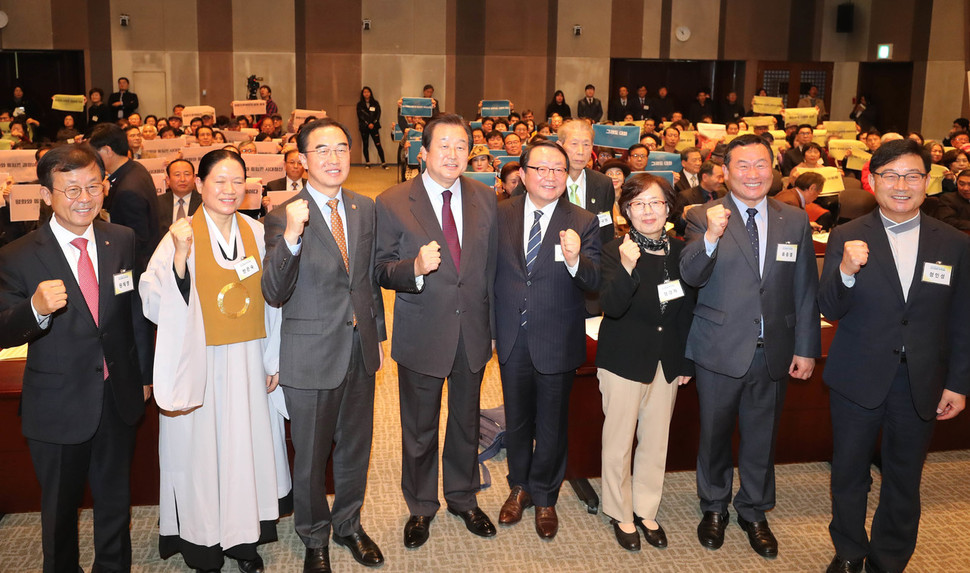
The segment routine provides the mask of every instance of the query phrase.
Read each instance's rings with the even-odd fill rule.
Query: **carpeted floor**
[[[827,530],[830,514],[828,466],[822,463],[785,465],[777,467],[777,507],[768,517],[779,542],[780,556],[770,562],[753,554],[741,529],[732,521],[723,547],[715,553],[698,546],[695,531],[699,517],[693,472],[668,473],[663,504],[658,519],[667,531],[670,547],[662,552],[645,545],[641,553],[628,553],[617,546],[606,516],[588,514],[571,489],[564,485],[558,506],[561,532],[552,542],[542,542],[534,532],[531,509],[519,525],[500,529],[496,538],[480,539],[465,531],[462,521],[441,509],[431,527],[431,540],[419,550],[406,550],[402,543],[402,528],[409,514],[400,492],[401,440],[395,363],[389,362],[377,377],[374,439],[367,494],[362,516],[363,526],[381,547],[387,561],[381,571],[433,571],[558,572],[617,571],[680,572],[761,571],[794,572],[823,571],[833,553]],[[970,563],[964,555],[970,543],[970,450],[931,454],[926,465],[923,483],[923,513],[919,541],[909,572],[970,572]],[[6,515],[0,522],[0,573],[41,571],[41,551],[39,513]],[[133,570],[137,572],[170,572],[187,570],[180,557],[160,561],[157,550],[157,506],[133,508]],[[280,541],[260,548],[269,572],[300,572],[304,548],[293,530],[292,516],[279,520]],[[495,520],[506,497],[504,452],[487,463],[495,485],[479,494],[479,505]],[[373,196],[394,182],[395,172],[355,167],[347,187]],[[482,393],[483,409],[503,403],[495,359],[488,366]],[[81,512],[81,562],[89,572],[93,559],[91,510]],[[336,571],[365,571],[344,548],[331,544],[331,560]],[[870,507],[877,503],[880,475],[875,471]],[[388,319],[391,315],[393,296],[385,291]],[[227,561],[222,571],[236,571],[235,563]],[[595,491],[600,492],[599,480],[591,480]],[[442,440],[446,412],[440,419]],[[675,435],[669,447],[678,447]]]

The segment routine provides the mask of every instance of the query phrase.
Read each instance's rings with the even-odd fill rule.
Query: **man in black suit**
[[[565,182],[566,196],[570,202],[587,210],[597,216],[600,231],[601,245],[614,239],[614,226],[612,218],[612,210],[615,200],[615,192],[610,178],[598,172],[586,167],[592,153],[594,133],[592,127],[582,120],[571,120],[564,123],[560,129],[558,143],[567,153],[569,159],[568,176]]]
[[[635,120],[645,120],[652,117],[651,108],[652,100],[648,98],[648,91],[645,85],[640,85],[637,90],[637,97],[633,99],[634,110],[635,108],[634,117]]]
[[[638,110],[632,99],[629,98],[629,91],[627,87],[621,86],[618,91],[618,98],[610,100],[608,118],[612,122],[623,122],[627,115],[635,116]]]
[[[300,153],[297,149],[289,149],[284,156],[284,165],[285,177],[272,180],[265,184],[266,191],[280,191],[284,190],[301,191],[306,185],[307,180],[306,171],[301,162]]]
[[[723,171],[720,165],[709,160],[703,162],[698,170],[699,184],[689,189],[682,190],[678,193],[677,202],[671,212],[670,219],[674,222],[677,233],[682,236],[686,229],[686,214],[694,206],[712,202],[723,197],[726,193],[723,183],[724,182]]]
[[[833,435],[832,484],[833,517],[829,529],[837,553],[827,571],[861,571],[864,565],[871,572],[904,570],[915,548],[920,517],[920,485],[922,469],[936,420],[952,419],[963,410],[970,385],[970,303],[970,240],[965,234],[921,213],[931,161],[928,151],[909,139],[886,142],[871,158],[869,179],[879,208],[834,230],[827,246],[819,294],[819,305],[826,318],[839,321],[822,377],[829,387]],[[882,486],[869,540],[865,528],[872,452],[881,428]]]
[[[709,91],[705,88],[701,88],[697,92],[695,100],[691,104],[688,111],[687,119],[695,126],[702,121],[705,117],[714,118],[714,111],[712,103],[710,99]]]
[[[53,208],[53,218],[36,231],[0,249],[0,347],[29,346],[21,399],[22,428],[41,488],[41,516],[44,571],[79,571],[79,556],[77,521],[86,481],[90,486],[94,502],[95,571],[126,571],[131,567],[129,474],[136,428],[151,388],[144,385],[146,365],[139,361],[136,330],[144,327],[140,300],[134,288],[139,276],[135,260],[135,238],[130,229],[102,222],[97,217],[105,190],[104,165],[88,146],[68,145],[53,149],[37,164],[42,199]]]
[[[294,525],[306,548],[304,573],[330,571],[329,544],[331,529],[335,543],[348,547],[356,560],[367,567],[383,564],[383,554],[360,525],[360,510],[364,501],[373,429],[375,374],[383,362],[382,341],[386,339],[383,299],[374,275],[375,206],[372,200],[342,187],[350,171],[351,136],[344,126],[326,117],[303,126],[297,139],[297,159],[307,166],[310,183],[292,199],[266,217],[266,251],[262,284],[267,303],[282,308],[280,379],[291,421],[291,432],[296,455],[294,462]],[[334,501],[332,511],[325,498],[327,463],[333,446]]]
[[[125,119],[135,112],[138,107],[138,99],[137,94],[129,91],[129,79],[121,76],[118,80],[118,91],[113,93],[109,96],[108,105],[112,111],[111,115],[113,119]]]
[[[510,494],[501,511],[500,523],[512,525],[520,520],[524,509],[535,503],[535,528],[541,539],[554,538],[559,527],[555,507],[566,468],[568,404],[575,371],[585,359],[584,294],[598,289],[600,246],[597,217],[563,199],[570,158],[562,147],[547,141],[529,146],[522,156],[521,178],[527,193],[510,199],[499,205],[498,227],[499,249],[495,280],[496,344],[501,372],[507,424],[505,443],[508,454]]]
[[[587,118],[593,123],[597,123],[602,119],[603,113],[602,105],[599,99],[594,97],[596,87],[589,83],[585,88],[585,97],[579,100],[577,104],[577,118],[582,119]]]
[[[733,490],[732,436],[736,419],[742,435],[738,459],[740,488],[732,503],[738,512],[738,524],[747,532],[750,546],[766,559],[777,555],[777,542],[770,529],[765,514],[775,503],[774,460],[775,439],[789,377],[809,379],[821,350],[820,323],[816,301],[818,273],[809,223],[805,212],[767,197],[772,181],[772,150],[763,138],[750,134],[733,139],[726,148],[724,174],[730,195],[686,212],[688,244],[680,255],[681,278],[699,291],[687,345],[687,357],[695,362],[699,401],[700,435],[697,468],[697,486],[703,518],[698,527],[698,540],[704,548],[721,548]]]
[[[193,215],[202,202],[201,194],[195,189],[195,171],[192,163],[182,159],[176,159],[166,166],[166,179],[168,190],[158,197],[159,211],[159,232],[164,235],[173,222],[181,218]]]
[[[688,147],[681,152],[682,169],[679,174],[680,178],[674,185],[675,191],[679,192],[686,191],[698,186],[700,183],[700,176],[699,171],[703,161],[703,157],[701,149],[697,147]]]

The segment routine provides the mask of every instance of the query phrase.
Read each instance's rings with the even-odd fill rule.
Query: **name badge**
[[[235,265],[234,270],[235,270],[240,281],[244,280],[253,275],[259,271],[259,266],[253,255],[249,256],[242,261]]]
[[[605,211],[601,212],[597,215],[599,222],[599,226],[604,227],[613,224],[612,216],[610,212]]]
[[[561,244],[554,244],[554,260],[557,262],[566,262],[563,254]]]
[[[133,280],[133,274],[131,270],[115,273],[113,276],[114,286],[114,293],[117,295],[132,291],[134,289]]]
[[[926,262],[923,269],[922,281],[946,286],[950,286],[952,266],[948,265],[937,264]]]
[[[369,107],[369,111],[371,112],[375,112],[376,110],[376,108],[374,107]]]
[[[781,262],[795,262],[797,258],[797,253],[798,245],[788,244],[779,244],[777,250],[776,261]]]
[[[668,302],[680,298],[684,296],[684,291],[680,282],[679,279],[668,281],[657,286],[659,298],[660,302]]]

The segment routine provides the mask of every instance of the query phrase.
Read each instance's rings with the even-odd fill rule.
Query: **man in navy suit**
[[[22,427],[41,489],[42,542],[45,572],[79,572],[78,512],[87,482],[94,502],[94,571],[125,571],[131,568],[129,475],[136,428],[149,393],[147,361],[140,361],[137,341],[146,340],[140,299],[134,287],[138,280],[135,234],[128,228],[103,222],[97,218],[107,186],[104,164],[89,145],[70,145],[53,148],[37,165],[42,199],[53,208],[53,218],[43,226],[0,250],[0,348],[29,344],[21,398]]]
[[[500,203],[498,217],[498,257],[495,280],[495,315],[498,350],[508,430],[504,439],[508,454],[510,494],[501,511],[500,524],[511,525],[521,519],[523,509],[535,504],[535,530],[542,539],[553,539],[559,527],[555,507],[566,466],[568,409],[570,392],[576,369],[585,361],[585,293],[598,289],[600,245],[598,217],[563,197],[570,159],[565,150],[555,143],[543,142],[528,147],[522,156],[520,175],[527,193]]]
[[[833,516],[829,529],[837,554],[827,570],[861,572],[864,560],[867,571],[903,571],[914,551],[921,511],[919,491],[922,469],[935,421],[953,418],[963,410],[970,385],[970,302],[970,237],[921,212],[931,160],[928,152],[908,139],[883,144],[871,158],[869,177],[879,208],[834,230],[827,246],[818,302],[825,317],[839,322],[822,376],[829,387],[834,442],[831,485]],[[871,484],[870,459],[880,428],[882,432],[882,487],[869,538],[865,529],[867,498]]]

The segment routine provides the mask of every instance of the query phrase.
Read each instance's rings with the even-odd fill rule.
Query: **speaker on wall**
[[[849,33],[853,32],[854,22],[854,5],[849,2],[837,5],[836,24],[836,32],[841,33]]]

